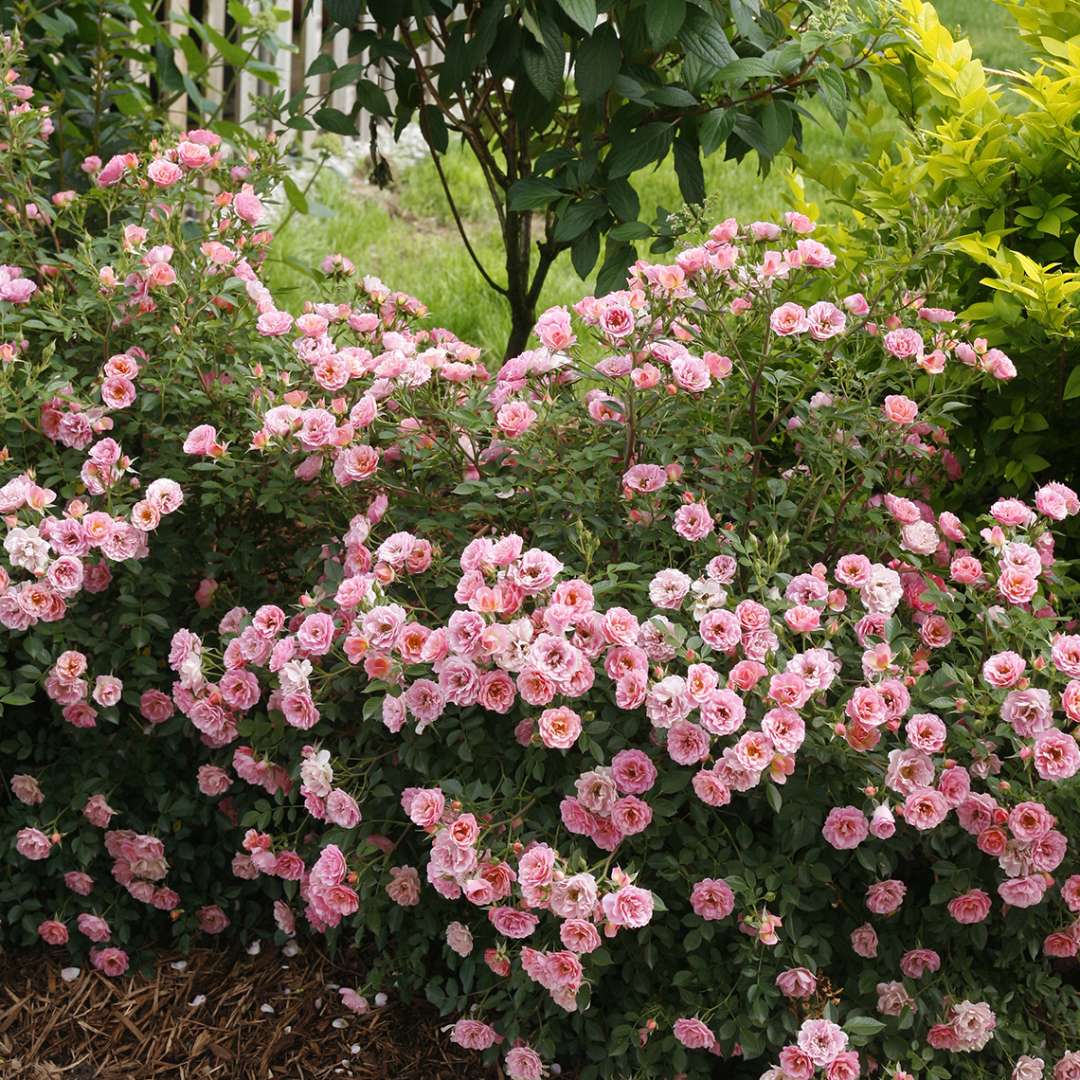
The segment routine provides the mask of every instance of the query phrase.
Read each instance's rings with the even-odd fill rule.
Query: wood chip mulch
[[[346,1010],[332,985],[357,986],[356,965],[331,960],[309,943],[301,954],[288,958],[267,945],[256,958],[237,951],[202,949],[187,955],[161,954],[151,979],[137,974],[111,980],[85,966],[72,982],[60,978],[62,964],[41,951],[0,954],[0,1080],[461,1080],[496,1080],[475,1055],[451,1044],[435,1011],[425,1004],[394,1002],[361,1016]]]

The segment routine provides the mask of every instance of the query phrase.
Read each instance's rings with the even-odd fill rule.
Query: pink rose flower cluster
[[[858,1052],[848,1049],[849,1037],[842,1027],[827,1019],[807,1019],[800,1025],[795,1042],[786,1046],[779,1052],[779,1063],[762,1074],[761,1080],[811,1080],[815,1077],[823,1077],[827,1080],[855,1080],[863,1074]]]
[[[20,474],[0,486],[0,513],[7,530],[2,545],[9,569],[0,564],[0,624],[10,631],[25,631],[39,622],[58,622],[66,616],[70,602],[82,592],[99,593],[107,589],[113,575],[108,564],[145,559],[149,553],[148,535],[156,529],[162,517],[175,512],[183,502],[181,487],[174,480],[161,478],[149,483],[144,496],[131,506],[128,517],[114,511],[92,510],[83,498],[71,498],[60,515],[47,512],[57,499],[55,491],[39,487],[28,474]],[[111,507],[115,498],[111,491],[132,464],[112,438],[102,439],[92,447],[83,469],[83,480],[89,495],[106,496]],[[13,575],[21,571],[30,577],[17,582]]]
[[[69,946],[111,977],[127,970],[123,920],[94,865],[66,863],[75,827],[101,829],[111,878],[134,899],[212,936],[240,921],[234,894],[270,896],[278,936],[372,929],[412,943],[421,932],[451,973],[467,965],[479,991],[450,1030],[458,1046],[501,1053],[512,1080],[541,1080],[557,1024],[530,1045],[519,1038],[528,1010],[504,1024],[498,1002],[540,992],[566,1014],[614,997],[639,1002],[618,1027],[656,1060],[655,1031],[676,1054],[742,1055],[751,1003],[773,1080],[911,1079],[858,1040],[859,1022],[874,1012],[927,1052],[999,1054],[994,1011],[964,979],[952,945],[1037,934],[1046,962],[1078,955],[1080,874],[1069,874],[1068,786],[1080,769],[1080,637],[1058,612],[1064,589],[1051,529],[1080,511],[1077,494],[1058,482],[996,502],[977,527],[933,506],[936,481],[961,475],[949,443],[942,382],[1012,378],[1010,359],[915,293],[867,302],[802,215],[744,226],[728,219],[668,264],[639,261],[621,290],[542,313],[535,346],[489,371],[477,350],[446,331],[416,328],[424,306],[332,255],[322,262],[329,298],[284,311],[260,276],[267,246],[258,151],[231,161],[212,132],[187,131],[139,154],[83,162],[92,191],[58,193],[50,215],[90,201],[116,208],[113,264],[95,268],[89,296],[109,315],[109,347],[29,401],[29,430],[69,467],[63,487],[31,460],[4,478],[0,623],[17,634],[65,617],[73,596],[106,588],[113,564],[147,557],[149,534],[185,500],[176,480],[140,481],[157,451],[141,421],[171,379],[169,333],[229,358],[190,375],[197,392],[161,450],[208,521],[233,495],[245,501],[238,532],[264,493],[282,501],[286,538],[258,536],[268,548],[316,552],[317,568],[238,581],[214,536],[194,553],[183,598],[193,618],[169,623],[168,678],[148,674],[165,648],[123,666],[87,644],[105,620],[37,630],[42,688],[63,714],[60,737],[111,753],[107,720],[138,708],[140,738],[185,739],[194,756],[178,787],[213,801],[221,864],[236,878],[225,893],[180,897],[166,882],[187,845],[111,824],[136,822],[124,786],[68,798],[54,770],[33,759],[10,777],[13,848],[30,873],[67,891],[33,918],[43,943]],[[28,317],[64,276],[29,261],[0,267],[3,375],[27,372],[40,340]],[[205,178],[213,182],[193,245],[176,226]],[[718,969],[740,993],[756,970],[754,1003],[712,998]],[[339,988],[342,1008],[367,1013],[369,988]],[[680,978],[640,991],[654,965]],[[1080,1076],[1074,1052],[1055,1068],[1055,1080]],[[790,369],[814,375],[804,393]]]

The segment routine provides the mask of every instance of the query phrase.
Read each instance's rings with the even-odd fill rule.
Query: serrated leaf
[[[567,16],[587,33],[592,33],[596,26],[597,18],[597,9],[596,0],[557,0],[559,6]]]
[[[627,241],[647,238],[652,236],[652,228],[644,222],[636,221],[629,221],[616,226],[610,230],[609,234],[614,240]]]
[[[591,272],[599,256],[600,244],[600,231],[598,226],[594,225],[575,240],[571,248],[571,261],[575,271],[582,280],[586,279]],[[600,733],[598,724],[594,724],[591,729],[594,734]]]
[[[587,200],[570,203],[558,216],[554,232],[554,239],[560,243],[573,241],[607,212],[606,204],[597,195]]]
[[[717,68],[721,68],[739,59],[727,38],[721,23],[712,13],[696,8],[688,13],[678,37],[679,42],[688,53],[695,55],[707,63]]]
[[[666,156],[673,137],[672,124],[655,122],[643,126],[630,134],[613,147],[606,160],[609,179],[614,179],[626,176],[655,161],[661,160]]]
[[[698,144],[684,130],[676,140],[674,146],[674,162],[681,195],[687,204],[699,205],[704,203],[706,196],[704,176]]]
[[[515,211],[543,209],[562,196],[563,192],[550,180],[536,177],[518,180],[510,189],[508,199],[510,209]]]
[[[606,256],[596,281],[596,295],[600,296],[625,287],[628,268],[636,257],[636,251],[631,245],[624,242],[613,241],[609,238],[606,249]]]
[[[737,113],[733,110],[719,108],[712,110],[703,117],[699,124],[698,135],[702,153],[706,156],[710,155],[725,143],[734,129]]]
[[[617,34],[611,24],[605,23],[577,48],[574,70],[575,83],[582,101],[592,101],[600,98],[610,89],[619,74],[622,61],[622,52]]]
[[[650,0],[646,8],[645,21],[647,35],[652,48],[659,51],[676,37],[685,20],[686,14],[686,0]]]

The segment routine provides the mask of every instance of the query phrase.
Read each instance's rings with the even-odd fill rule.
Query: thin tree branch
[[[488,273],[471,244],[462,219],[457,207],[436,150],[425,140],[435,167],[452,214],[465,247],[471,259],[484,279],[490,287],[504,296],[508,296],[508,289],[498,284]]]

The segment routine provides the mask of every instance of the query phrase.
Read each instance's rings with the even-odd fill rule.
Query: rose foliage
[[[1054,527],[1080,508],[1071,489],[1047,482],[1029,502],[987,494],[987,514],[965,521],[949,510],[948,488],[966,467],[949,449],[949,431],[967,390],[1011,379],[1012,361],[919,291],[923,265],[894,252],[842,277],[809,220],[720,224],[668,264],[635,264],[625,289],[541,316],[534,348],[498,366],[445,330],[426,328],[423,306],[328,256],[317,293],[291,312],[263,285],[264,204],[282,171],[271,144],[241,152],[198,130],[86,168],[79,189],[48,191],[49,124],[15,73],[2,84],[0,345],[3,403],[2,731],[3,934],[11,944],[42,940],[117,976],[171,931],[182,947],[199,934],[316,934],[369,947],[368,981],[341,994],[357,1010],[370,992],[422,993],[454,1021],[452,1038],[526,1080],[561,1058],[586,1076],[889,1077],[1080,1076],[1075,958],[1080,940],[1080,866],[1076,854],[1080,641],[1067,622],[1070,583],[1054,552]]]

